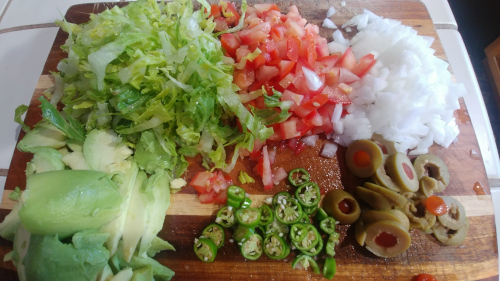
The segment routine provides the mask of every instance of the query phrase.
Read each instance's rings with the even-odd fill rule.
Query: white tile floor
[[[7,5],[9,1],[7,0],[0,0],[0,16],[1,16]]]

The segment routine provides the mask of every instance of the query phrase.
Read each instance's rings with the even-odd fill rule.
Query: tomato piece
[[[338,67],[334,67],[325,73],[325,81],[326,85],[333,86],[338,83],[340,76],[340,68]]]
[[[252,53],[248,48],[248,46],[244,46],[246,45],[242,46],[236,50],[236,62],[240,62],[242,58],[251,53]]]
[[[340,59],[337,63],[337,65],[346,69],[351,70],[357,65],[357,62],[355,57],[351,49],[351,47],[348,47],[341,58]]]
[[[210,192],[206,193],[200,193],[199,192],[198,197],[201,203],[207,204],[208,203],[212,203],[214,199],[215,193],[212,189]]]
[[[284,140],[294,138],[300,136],[300,134],[297,130],[297,118],[295,117],[291,117],[291,118],[284,122],[280,124],[280,128],[281,138]]]
[[[274,10],[280,12],[280,11],[279,7],[275,4],[272,4],[269,3],[265,4],[256,4],[253,6],[258,17],[260,17],[266,12]]]
[[[274,66],[272,66],[262,65],[256,72],[256,79],[259,81],[268,81],[272,79],[273,77],[277,76],[280,72],[278,68]]]
[[[356,152],[355,152],[353,156],[353,162],[355,166],[360,167],[365,167],[369,166],[371,162],[371,158],[369,154],[365,151],[364,150],[360,150]]]
[[[233,26],[237,24],[239,22],[240,18],[240,16],[236,10],[236,9],[232,3],[226,2],[227,5],[224,10],[224,7],[222,7],[222,13],[226,19],[226,21],[229,26]]]
[[[331,55],[319,57],[314,65],[314,69],[318,71],[323,73],[327,73],[332,70],[336,63],[339,59],[339,55],[333,54],[335,55]]]
[[[271,165],[267,148],[267,146],[264,146],[262,150],[262,156],[263,154],[262,160],[263,170],[262,177],[264,188],[264,190],[269,190],[273,188],[273,183],[272,176]]]
[[[263,42],[269,35],[271,28],[271,26],[269,22],[264,22],[262,23],[257,25],[249,29],[245,29],[238,32],[238,34],[243,44],[251,45],[255,43]]]
[[[229,28],[226,21],[225,22],[225,18],[221,17],[217,17],[219,18],[215,18],[214,21],[216,25],[214,29],[214,31],[218,32],[228,30]]]
[[[320,107],[328,101],[328,95],[324,94],[318,94],[313,97],[308,101],[297,108],[294,111],[298,116],[303,117],[307,116],[309,114]]]
[[[373,54],[368,54],[359,59],[359,63],[350,71],[359,77],[363,77],[375,64],[376,60]]]
[[[438,281],[433,275],[425,273],[423,273],[418,275],[413,278],[412,277],[412,281]]]
[[[213,173],[213,175],[211,179],[210,180],[210,184],[215,193],[218,193],[226,189],[229,185],[229,184],[226,179],[226,178],[222,172],[223,171],[218,171],[217,173]]]
[[[294,153],[295,155],[299,155],[306,147],[306,144],[304,142],[300,142],[300,140],[295,148]]]
[[[427,199],[425,203],[426,209],[430,211],[432,213],[437,216],[440,216],[446,214],[448,210],[448,208],[446,204],[442,198],[438,196],[434,195],[433,195],[428,198]]]
[[[304,98],[304,96],[292,92],[288,90],[285,90],[282,95],[281,100],[284,101],[291,101],[292,103],[290,107],[290,110],[294,111],[301,103]]]
[[[284,89],[288,88],[292,83],[295,77],[294,74],[290,73],[284,77],[284,78],[279,81],[278,85]]]
[[[221,43],[221,44],[224,49],[231,57],[236,58],[236,50],[240,47],[240,43],[233,34],[229,33],[224,33],[226,34],[222,34],[220,39]]]
[[[273,40],[277,42],[277,41],[281,41],[285,36],[286,31],[287,29],[285,25],[283,24],[274,24],[271,29],[271,33],[270,33]]]
[[[254,71],[245,68],[242,70],[235,70],[233,73],[233,83],[237,85],[240,89],[245,89],[247,88],[254,83],[255,79],[255,75]]]
[[[219,17],[221,17],[221,13],[219,8],[217,4],[212,4],[211,7],[211,11],[209,17],[213,17],[215,19]],[[206,13],[206,8],[205,11]]]
[[[227,201],[227,188],[226,190],[222,190],[221,192],[215,194],[214,199],[213,197],[213,202],[216,204],[225,204]]]
[[[329,51],[326,38],[320,37],[319,36],[318,41],[316,44],[316,52],[318,53],[318,57],[322,57],[327,56],[329,55]]]
[[[287,57],[293,62],[297,62],[299,56],[299,52],[301,47],[301,43],[300,39],[295,36],[292,35],[287,38]]]
[[[313,126],[322,126],[323,124],[323,119],[321,115],[319,114],[317,110],[314,110],[305,117],[304,118],[304,122]]]
[[[202,171],[197,173],[190,182],[190,185],[194,187],[197,191],[199,194],[211,192],[212,188],[210,184],[210,180],[213,176],[214,175],[210,172],[206,171]]]
[[[287,145],[289,148],[295,150],[299,142],[298,138],[292,138],[288,140]]]
[[[295,65],[295,62],[287,60],[281,60],[279,63],[279,78],[278,78],[280,81],[286,76],[290,73]]]
[[[338,103],[345,105],[351,104],[352,102],[349,98],[347,94],[342,91],[337,87],[333,88],[329,86],[326,86],[323,90],[322,94],[327,95],[328,99],[328,101],[335,104]]]

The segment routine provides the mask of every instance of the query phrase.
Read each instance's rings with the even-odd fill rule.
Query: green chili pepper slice
[[[303,270],[307,270],[310,266],[312,268],[314,273],[319,274],[320,272],[317,262],[310,256],[306,255],[298,255],[294,260],[292,263],[292,268],[297,269]]]
[[[239,208],[245,209],[243,208],[248,208],[252,205],[252,201],[249,197],[245,197],[242,203],[241,202],[241,207]]]
[[[316,205],[312,207],[306,207],[302,206],[304,207],[302,208],[305,214],[310,215],[311,215],[318,209],[318,205]],[[300,201],[299,202],[300,204]]]
[[[264,226],[265,226],[271,223],[274,219],[274,213],[270,206],[265,204],[260,207],[259,207],[261,214],[261,218],[259,224],[259,225]]]
[[[326,257],[323,270],[323,276],[327,279],[332,280],[335,275],[336,271],[336,262],[335,258],[327,257]]]
[[[261,218],[261,213],[259,208],[241,208],[243,209],[238,209],[236,212],[236,219],[239,225],[241,225],[247,227],[253,227],[251,228],[258,226]]]
[[[283,233],[281,234],[286,235],[289,233],[289,229],[288,226],[282,223],[276,219],[276,216],[275,218],[271,223],[266,226],[266,230],[264,235],[266,236],[272,233],[276,233],[278,234]]]
[[[332,257],[334,257],[336,253],[335,251],[335,247],[339,242],[339,240],[340,234],[336,232],[329,236],[329,238],[326,244],[326,254]]]
[[[228,187],[227,192],[228,199],[227,200],[227,204],[228,206],[232,206],[234,208],[239,208],[244,200],[245,198],[245,191],[241,187],[234,185],[232,185]]]
[[[249,237],[255,233],[255,229],[254,228],[246,227],[238,224],[233,234],[233,237],[235,241],[239,242],[248,240]]]
[[[292,198],[284,199],[281,203],[276,206],[275,211],[275,216],[281,223],[289,225],[294,224],[300,221],[302,217],[302,207],[296,199]]]
[[[319,233],[316,228],[312,225],[310,224],[306,224],[306,229],[307,233],[305,237],[301,240],[299,241],[294,241],[292,238],[292,243],[298,250],[303,251],[307,251],[311,249],[317,245],[321,239],[321,237]]]
[[[299,223],[292,225],[290,229],[290,237],[292,241],[300,242],[301,241],[304,239],[308,232],[308,229],[307,224],[303,223]]]
[[[318,221],[322,221],[324,219],[328,217],[328,215],[325,210],[321,207],[319,207],[316,213],[314,218]]]
[[[320,189],[319,188],[316,184],[311,182],[307,182],[298,187],[295,193],[295,195],[300,204],[304,207],[309,207],[309,208],[317,206],[320,201],[321,197]]]
[[[336,220],[332,217],[328,217],[320,221],[320,228],[326,233],[331,235],[331,234],[335,233]]]
[[[214,261],[217,254],[217,247],[213,241],[208,238],[201,238],[199,239],[195,239],[194,247],[194,251],[196,255],[201,261],[206,262],[210,262]]]
[[[234,208],[230,206],[224,206],[218,211],[217,216],[215,220],[215,222],[226,228],[228,228],[234,225],[236,221],[235,219]]]
[[[206,238],[208,238],[214,242],[218,249],[222,247],[224,243],[225,239],[225,232],[223,228],[219,224],[215,223],[211,223],[203,230],[202,235]]]
[[[241,243],[240,247],[240,251],[243,256],[247,259],[252,260],[256,260],[261,256],[263,251],[262,242],[262,238],[259,234],[253,233],[247,240],[243,242],[239,242],[239,244]]]
[[[309,224],[310,222],[310,218],[308,214],[304,211],[302,212],[302,216],[300,220],[299,219],[299,223],[304,223]]]
[[[324,245],[323,240],[320,236],[317,244],[310,249],[308,250],[306,250],[300,251],[304,254],[311,256],[315,256],[319,255],[322,250]]]
[[[273,198],[272,203],[273,206],[276,210],[276,208],[279,204],[283,202],[283,200],[287,200],[288,198],[292,198],[292,197],[289,193],[284,191],[285,192],[280,192],[276,194]]]
[[[273,233],[271,234],[266,236],[263,243],[263,250],[264,252],[269,258],[274,259],[283,259],[287,257],[291,250],[290,251],[290,246],[288,244],[282,236],[284,236],[281,234]]]
[[[304,183],[309,181],[310,180],[310,176],[308,172],[305,169],[301,168],[296,168],[289,172],[288,177],[288,179],[291,185],[295,187],[298,187]]]

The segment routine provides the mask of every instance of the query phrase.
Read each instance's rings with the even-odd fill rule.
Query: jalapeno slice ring
[[[316,228],[312,225],[310,224],[306,224],[306,229],[307,233],[305,237],[301,240],[300,241],[296,241],[292,240],[292,243],[298,250],[303,251],[307,251],[311,249],[317,245],[321,239],[321,237],[319,233]]]
[[[235,230],[233,234],[233,236],[234,240],[238,242],[248,240],[248,238],[255,233],[255,229],[253,228],[247,227],[240,225],[238,225]]]
[[[308,229],[307,224],[302,223],[299,223],[292,225],[290,229],[290,239],[293,241],[299,242],[303,240],[307,234],[308,233]]]
[[[320,254],[321,250],[322,250],[324,245],[323,242],[323,240],[320,236],[318,242],[318,243],[310,249],[308,250],[302,250],[301,252],[304,254],[311,256],[316,256]]]
[[[264,235],[269,235],[267,234],[275,233],[280,234],[281,232],[284,236],[285,235],[289,233],[289,229],[287,225],[282,223],[276,219],[276,215],[275,218],[271,223],[266,226],[266,230]]]
[[[331,235],[331,234],[335,233],[336,220],[335,219],[331,217],[328,217],[320,221],[320,228],[326,233]]]
[[[295,187],[297,187],[301,185],[306,182],[310,181],[310,176],[308,172],[305,169],[301,168],[296,168],[289,172],[288,177],[288,179],[291,185]]]
[[[302,216],[302,207],[296,199],[292,198],[287,199],[282,201],[275,209],[275,216],[277,220],[284,224],[289,225],[299,222]]]
[[[213,241],[208,238],[201,238],[199,239],[195,239],[194,247],[194,251],[196,255],[201,261],[206,262],[210,262],[214,261],[217,254],[217,247]]]
[[[226,228],[228,228],[234,225],[236,221],[235,219],[234,208],[230,206],[225,206],[219,210],[217,214],[217,216],[215,222]]]
[[[249,197],[245,197],[242,203],[241,204],[240,208],[245,209],[243,208],[248,208],[252,205],[252,201]]]
[[[240,208],[241,205],[245,198],[245,192],[241,187],[234,185],[232,185],[228,187],[227,194],[228,198],[227,205],[232,207],[235,208]]]
[[[263,250],[264,252],[269,258],[274,259],[283,259],[287,257],[290,252],[290,247],[283,237],[282,238],[282,234],[273,233],[271,234],[266,236],[263,243]]]
[[[331,234],[326,244],[326,254],[332,257],[334,257],[336,253],[335,251],[335,247],[339,242],[339,240],[340,234],[336,232],[332,234]]]
[[[225,240],[225,232],[223,228],[219,224],[215,223],[211,223],[203,230],[202,235],[203,236],[212,240],[219,250],[223,245]]]
[[[319,274],[320,272],[317,262],[310,256],[306,255],[298,255],[294,260],[292,263],[292,268],[297,269],[303,269],[307,270],[310,266],[311,267],[314,273]]]
[[[302,207],[304,213],[308,215],[312,215],[317,209],[318,211],[318,206],[316,205],[312,207],[304,207],[303,205],[303,209]],[[300,201],[299,202],[300,204]]]
[[[317,206],[320,201],[321,197],[321,193],[319,188],[316,184],[311,182],[307,182],[298,187],[296,191],[295,190],[295,195],[300,204],[304,207],[308,207],[309,208]]]
[[[265,204],[260,207],[259,207],[261,214],[261,216],[259,224],[261,226],[265,226],[271,223],[274,219],[274,213],[270,206]]]
[[[326,218],[328,217],[328,215],[325,210],[321,207],[319,207],[316,212],[314,217],[317,221],[321,221]]]
[[[326,257],[323,270],[323,276],[327,279],[332,280],[335,275],[336,271],[336,262],[335,258]]]
[[[251,228],[258,226],[261,218],[261,213],[259,208],[242,208],[237,210],[235,215],[237,220],[238,224],[247,227],[253,227]]]
[[[277,208],[279,205],[280,204],[284,202],[290,198],[292,198],[292,197],[289,193],[284,191],[285,192],[280,192],[278,193],[273,197],[272,204],[274,208]]]
[[[238,242],[241,243],[240,250],[241,254],[247,259],[252,260],[256,260],[261,256],[263,251],[262,242],[263,242],[262,238],[259,234],[253,233],[247,240],[243,242]]]

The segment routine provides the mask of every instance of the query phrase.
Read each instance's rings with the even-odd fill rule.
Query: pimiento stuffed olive
[[[346,191],[342,190],[330,190],[325,196],[323,200],[323,208],[327,214],[337,220],[341,224],[352,224],[359,218],[360,214],[360,208],[358,203],[354,197]]]

